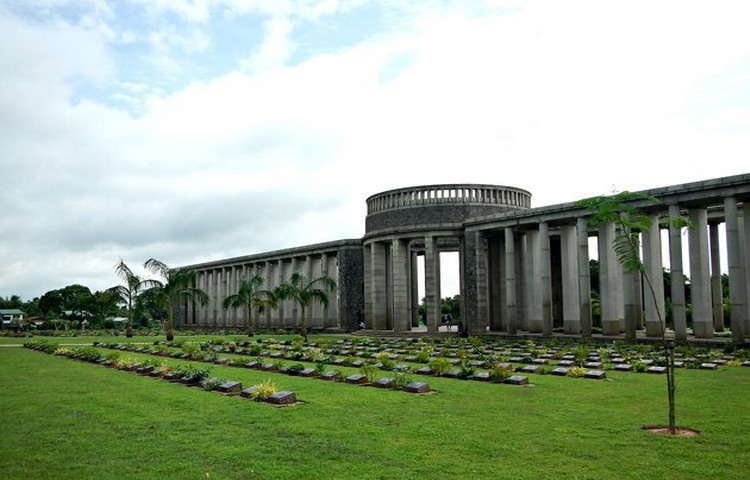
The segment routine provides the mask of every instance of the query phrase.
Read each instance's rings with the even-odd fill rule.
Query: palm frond
[[[159,275],[165,279],[169,279],[170,270],[166,264],[154,258],[149,258],[144,264],[144,268],[154,273]]]

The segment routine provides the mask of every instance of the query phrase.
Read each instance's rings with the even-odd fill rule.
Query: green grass
[[[746,408],[750,386],[750,368],[723,368],[719,371],[679,370],[678,375],[678,423],[702,430],[698,438],[663,438],[639,430],[643,423],[665,423],[664,377],[610,372],[611,382],[532,375],[533,388],[434,378],[428,381],[440,393],[422,396],[216,365],[212,374],[248,385],[270,378],[281,388],[295,391],[305,406],[281,409],[85,363],[18,348],[4,348],[0,350],[0,408],[3,429],[0,438],[0,478],[242,479],[418,478],[545,479],[746,479],[750,458],[746,445],[750,427],[750,409]],[[123,356],[140,356],[123,351]]]

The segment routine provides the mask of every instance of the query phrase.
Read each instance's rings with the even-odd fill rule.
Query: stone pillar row
[[[533,333],[551,334],[552,330],[551,274],[549,226],[543,221],[536,228],[522,229],[506,228],[501,232],[472,232],[476,267],[474,272],[477,332],[494,326],[512,334],[521,328]],[[661,337],[666,313],[662,258],[663,248],[668,248],[671,267],[670,289],[675,336],[678,341],[687,339],[686,297],[683,267],[682,230],[670,224],[668,246],[662,246],[660,215],[655,213],[650,216],[649,229],[640,233],[644,268],[648,278],[635,272],[626,272],[618,260],[613,241],[618,233],[614,224],[602,224],[598,231],[600,279],[600,303],[603,334],[615,336],[625,333],[627,339],[635,339],[637,330],[644,328],[648,337]],[[692,224],[687,231],[691,281],[693,334],[699,338],[710,338],[724,326],[718,221],[709,223],[706,207],[692,207],[686,213]],[[592,323],[587,221],[579,217],[575,222],[560,226],[562,313],[564,333],[590,336]],[[735,198],[729,197],[723,201],[725,219],[733,337],[739,341],[750,333],[750,201],[742,205],[741,214]],[[681,216],[679,204],[668,205],[667,218],[674,220]],[[502,265],[491,247],[502,243],[504,254]]]
[[[324,275],[330,275],[332,262],[336,263],[336,256],[323,253],[318,256],[308,255],[301,257],[264,261],[248,264],[226,266],[197,271],[196,279],[194,285],[207,293],[209,297],[208,303],[204,306],[192,301],[187,301],[185,307],[187,325],[218,327],[244,327],[247,316],[247,307],[223,309],[223,300],[238,291],[242,281],[256,274],[262,275],[264,282],[262,289],[272,289],[286,281],[294,271],[309,279]],[[264,314],[255,318],[258,326],[269,328],[278,327],[293,328],[297,322],[294,305],[290,301],[280,302],[278,309],[267,309]],[[329,300],[328,308],[315,304],[308,314],[311,326],[318,328],[338,328],[337,293],[334,293]],[[337,276],[334,270],[333,279]]]

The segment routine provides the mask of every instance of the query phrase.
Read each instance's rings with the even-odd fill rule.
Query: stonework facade
[[[440,323],[440,252],[458,251],[462,317],[469,332],[539,333],[550,334],[555,330],[574,335],[589,335],[592,328],[592,310],[589,239],[595,236],[598,247],[601,324],[604,335],[635,337],[637,331],[653,337],[660,329],[658,312],[665,314],[666,287],[657,281],[656,301],[644,294],[641,276],[623,271],[611,246],[616,232],[614,225],[603,225],[595,230],[587,226],[587,212],[573,203],[531,208],[531,193],[515,187],[477,184],[450,184],[403,188],[379,193],[368,198],[365,237],[192,265],[198,271],[198,285],[212,297],[208,306],[184,305],[181,316],[184,326],[242,326],[243,311],[223,310],[220,302],[235,290],[241,277],[257,271],[267,279],[266,288],[277,286],[296,271],[309,278],[327,274],[339,283],[335,299],[326,309],[316,305],[311,315],[312,328],[351,331],[363,321],[369,330],[408,332],[418,325],[417,258],[423,256],[427,332],[438,332]],[[739,340],[750,331],[750,174],[746,174],[643,191],[660,202],[638,201],[637,206],[652,215],[651,228],[641,233],[643,260],[650,276],[661,274],[663,255],[674,265],[668,289],[676,338],[689,337],[683,264],[689,265],[693,337],[710,338],[724,327],[720,252],[727,252],[732,334]],[[258,321],[259,327],[290,328],[297,324],[296,308],[287,302]],[[686,231],[664,226],[665,218],[687,216],[694,225]],[[725,223],[724,245],[719,245],[718,224]],[[688,235],[687,248],[683,248],[682,235]]]

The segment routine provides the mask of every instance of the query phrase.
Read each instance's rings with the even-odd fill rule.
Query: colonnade
[[[424,283],[427,332],[437,332],[441,318],[441,270],[440,253],[445,252],[460,251],[461,240],[460,235],[454,232],[432,232],[426,235],[416,235],[368,241],[363,244],[364,258],[364,302],[365,322],[368,328],[379,330],[409,331],[419,323],[418,269],[417,260],[419,256],[424,256]]]
[[[536,223],[534,216],[513,226],[468,229],[466,235],[475,237],[470,243],[476,246],[475,296],[464,301],[476,301],[476,317],[469,327],[476,332],[491,330],[515,333],[519,329],[533,333],[552,334],[553,328],[561,327],[566,334],[590,335],[592,327],[592,309],[589,243],[589,236],[597,237],[599,264],[599,305],[602,334],[634,339],[639,328],[649,337],[660,337],[666,315],[666,288],[671,299],[671,316],[676,340],[685,340],[688,335],[687,311],[691,312],[693,335],[697,338],[712,338],[715,331],[724,330],[723,305],[728,300],[731,306],[731,329],[735,340],[741,340],[750,330],[750,210],[750,202],[740,204],[735,196],[726,196],[717,203],[680,205],[675,203],[658,210],[650,210],[649,228],[640,233],[642,259],[648,279],[638,273],[626,272],[618,260],[612,241],[618,233],[613,223],[605,223],[595,230],[589,228],[585,212],[573,209],[569,218],[559,215],[546,221],[543,214]],[[727,253],[729,299],[722,298],[720,256],[724,249]],[[667,251],[670,262],[670,284],[664,287],[662,258]],[[687,303],[683,263],[685,253],[690,272],[690,299]],[[692,226],[681,229],[666,221],[682,216],[688,218]],[[725,249],[720,245],[719,226],[722,222],[726,224]],[[683,234],[687,232],[688,251],[683,252]],[[669,230],[668,242],[662,242],[662,230]]]
[[[328,304],[314,303],[305,311],[309,328],[332,330],[346,330],[354,328],[357,320],[362,318],[362,274],[361,241],[356,238],[281,250],[188,266],[196,272],[195,285],[208,295],[208,303],[202,306],[196,301],[186,301],[179,307],[178,318],[179,324],[188,327],[244,327],[247,317],[247,306],[223,309],[223,303],[226,298],[238,292],[243,280],[259,274],[263,280],[260,289],[271,290],[288,281],[294,273],[300,274],[307,282],[325,275],[337,282],[337,288],[328,294]],[[293,329],[298,325],[300,312],[296,303],[291,300],[280,301],[277,308],[269,309],[259,315],[254,311],[255,325],[262,328],[276,328]]]

